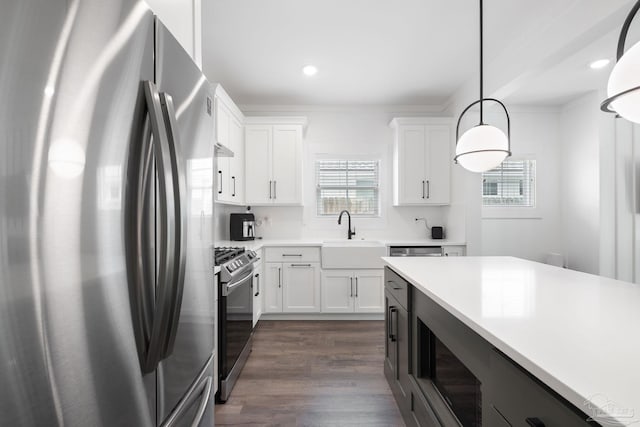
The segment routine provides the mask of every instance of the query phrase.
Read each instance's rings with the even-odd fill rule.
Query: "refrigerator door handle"
[[[194,418],[191,423],[191,427],[198,427],[203,419],[207,406],[209,402],[212,389],[213,380],[211,376],[208,376],[203,378],[192,388],[188,391],[186,395],[178,404],[174,410],[161,425],[161,427],[173,427],[179,424],[177,423],[183,424],[181,418],[186,411],[195,403],[197,398],[199,397],[200,401]]]
[[[169,320],[171,295],[171,282],[173,275],[172,251],[174,247],[173,221],[166,217],[173,212],[173,200],[165,196],[173,193],[173,183],[168,172],[170,159],[168,138],[163,123],[162,109],[158,92],[155,85],[150,81],[144,81],[143,86],[145,99],[153,142],[149,144],[143,142],[140,162],[143,166],[142,180],[137,169],[141,164],[131,163],[129,175],[138,175],[133,177],[135,189],[131,192],[135,200],[128,199],[128,209],[134,210],[135,226],[126,228],[127,232],[134,231],[132,236],[126,235],[126,239],[136,239],[131,252],[135,258],[130,275],[133,279],[130,285],[131,302],[138,353],[142,372],[146,374],[155,370],[161,358],[164,346],[166,325]],[[154,234],[149,232],[147,197],[153,190],[154,180],[157,185],[157,196],[156,203],[160,214],[157,218],[159,237],[156,244],[157,252],[156,263],[157,271],[149,273],[149,268],[145,262],[147,258],[145,240],[149,236]],[[153,159],[156,167],[157,175],[153,174]],[[157,280],[154,293],[154,275]]]
[[[150,229],[150,199],[154,194],[155,174],[153,156],[152,133],[155,139],[159,138],[156,125],[153,120],[148,98],[145,98],[147,113],[144,121],[141,142],[132,141],[129,158],[130,164],[127,171],[127,182],[125,198],[125,249],[132,321],[140,365],[142,369],[146,370],[149,342],[154,321],[154,278],[156,274],[154,266],[149,255],[154,250],[152,241],[155,231]]]
[[[175,343],[181,310],[184,287],[186,260],[186,207],[182,200],[186,193],[186,178],[181,166],[181,155],[179,151],[179,137],[175,109],[172,97],[168,94],[161,92],[160,97],[167,131],[171,163],[171,175],[173,182],[173,198],[174,214],[169,216],[174,219],[175,247],[173,254],[173,271],[174,275],[171,281],[173,288],[165,345],[162,357],[163,359],[171,355]]]

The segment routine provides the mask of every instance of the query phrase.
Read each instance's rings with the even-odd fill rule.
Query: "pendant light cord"
[[[479,0],[480,6],[480,14],[479,12],[480,19],[480,23],[479,27],[480,31],[480,59],[479,63],[480,67],[480,125],[483,125],[483,81],[483,0]]]

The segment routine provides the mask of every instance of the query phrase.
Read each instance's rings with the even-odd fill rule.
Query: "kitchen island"
[[[388,361],[385,371],[408,425],[447,425],[447,419],[462,418],[452,407],[463,413],[471,413],[468,424],[497,425],[524,425],[541,426],[590,425],[590,417],[601,425],[628,425],[640,423],[640,286],[511,257],[385,258],[386,263],[388,350]],[[439,348],[460,366],[459,376],[468,388],[462,401],[435,365],[441,355]],[[403,309],[406,313],[407,325],[401,325]]]

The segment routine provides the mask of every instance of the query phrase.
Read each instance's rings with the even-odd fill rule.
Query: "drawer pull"
[[[391,285],[391,288],[395,290],[399,290],[404,289],[400,286],[401,287],[393,286],[398,284],[397,283],[393,281],[390,280],[386,282]]]
[[[529,417],[531,418],[527,418],[524,420],[528,423],[527,424],[533,427],[545,427],[545,425],[543,421],[536,417]]]
[[[311,264],[290,264],[291,267],[301,267],[310,268],[311,266]]]
[[[302,257],[302,254],[282,254],[282,257]]]

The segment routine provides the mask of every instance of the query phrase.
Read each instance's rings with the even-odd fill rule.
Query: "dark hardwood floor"
[[[215,426],[233,425],[277,426],[405,426],[383,373],[384,347],[384,321],[260,321],[254,334],[253,350],[227,403],[223,405],[216,405]]]

